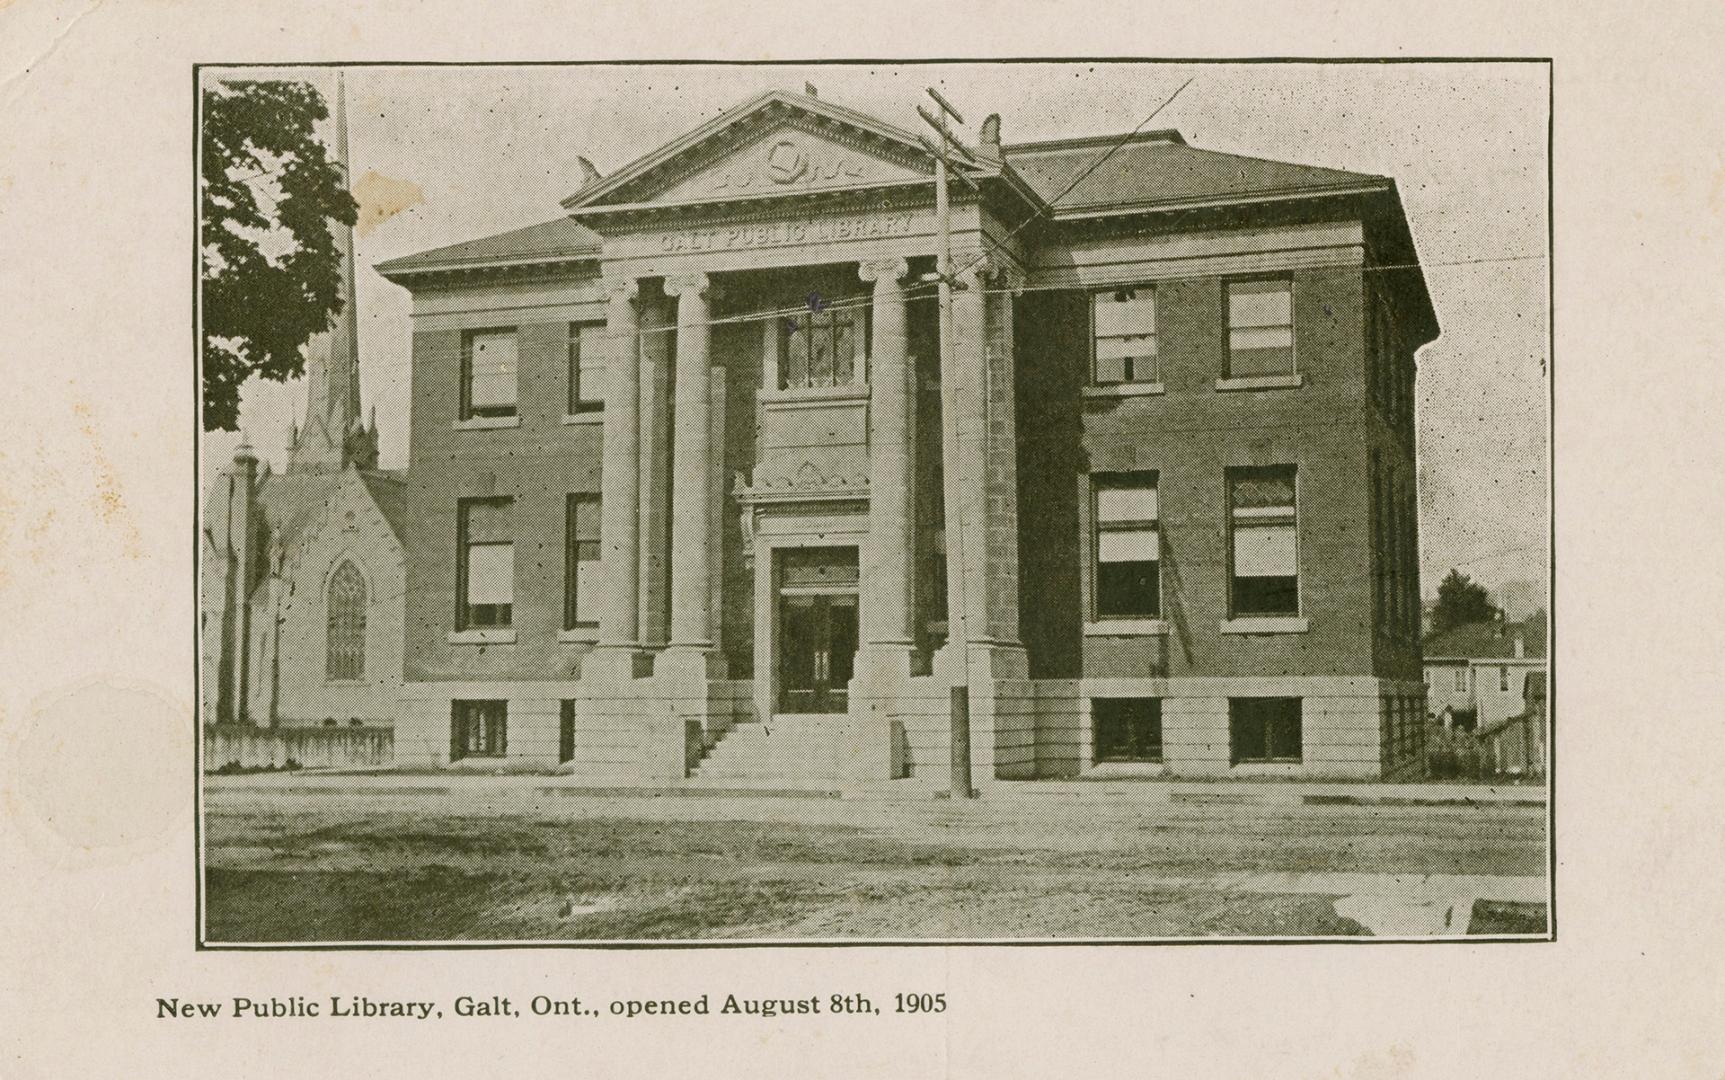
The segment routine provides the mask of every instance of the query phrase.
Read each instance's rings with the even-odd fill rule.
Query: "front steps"
[[[840,782],[861,780],[858,763],[852,760],[850,717],[844,714],[777,717],[770,724],[750,719],[738,723],[720,737],[690,773],[692,781],[754,786],[799,785],[815,782]],[[884,776],[867,779],[888,779]]]

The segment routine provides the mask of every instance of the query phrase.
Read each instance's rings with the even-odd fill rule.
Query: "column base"
[[[844,738],[837,750],[835,765],[837,774],[855,781],[898,780],[906,775],[902,718],[897,715],[911,688],[913,647],[909,641],[865,644],[856,654],[853,677],[849,685],[850,705]]]
[[[708,643],[672,643],[659,654],[654,666],[654,677],[663,681],[692,686],[709,681],[726,679],[728,667],[725,655]]]
[[[1029,680],[1027,654],[1021,644],[992,641],[971,641],[964,658],[953,647],[938,649],[933,662],[935,681],[949,686],[964,683],[967,670],[963,660],[968,657],[969,727],[973,784],[980,788],[997,780],[1033,778],[1035,774],[1035,685]]]
[[[853,679],[854,685],[866,691],[870,686],[883,683],[888,686],[900,685],[911,676],[914,645],[908,641],[864,644],[856,653]]]
[[[653,669],[653,655],[636,643],[617,644],[601,643],[581,661],[581,679],[608,683],[625,683],[650,676]]]
[[[967,669],[964,661],[968,659],[968,676],[971,683],[1011,679],[1028,679],[1028,659],[1026,650],[1020,643],[989,640],[971,640],[962,658],[951,642],[936,650],[932,660],[932,671],[935,676],[951,684],[961,681]]]

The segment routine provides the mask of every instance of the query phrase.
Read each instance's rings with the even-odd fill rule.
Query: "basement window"
[[[1158,763],[1163,761],[1161,701],[1155,698],[1130,698],[1126,699],[1096,699],[1091,702],[1094,738],[1094,759],[1096,763],[1121,762],[1139,762]]]
[[[1230,700],[1230,728],[1231,760],[1233,764],[1286,762],[1297,763],[1302,760],[1302,703],[1300,698],[1237,698]]]
[[[559,753],[558,760],[560,764],[567,763],[573,760],[575,753],[577,702],[572,699],[564,699],[559,702]]]
[[[478,757],[501,757],[507,754],[507,701],[499,699],[487,700],[456,700],[452,704],[451,760]]]

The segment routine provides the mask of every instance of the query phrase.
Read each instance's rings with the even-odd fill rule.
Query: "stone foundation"
[[[942,784],[950,771],[950,683],[942,676],[892,676],[893,685],[853,686],[851,712],[823,717],[756,717],[753,680],[690,680],[669,672],[642,678],[557,683],[413,684],[406,688],[395,730],[396,762],[405,766],[449,766],[452,702],[461,699],[505,699],[508,703],[507,751],[503,757],[467,758],[453,764],[464,769],[555,768],[600,785],[679,783],[696,774],[734,729],[739,742],[705,774],[869,782],[902,779]],[[1118,775],[1285,777],[1307,779],[1401,779],[1417,776],[1422,753],[1423,685],[1360,677],[1045,680],[1005,678],[973,681],[969,706],[973,781],[979,788],[1000,780]],[[1232,763],[1228,701],[1244,697],[1296,697],[1302,700],[1302,759],[1298,762]],[[1098,764],[1092,704],[1102,698],[1154,697],[1162,701],[1162,761]],[[561,724],[565,699],[574,703],[573,757],[563,761]],[[745,745],[751,739],[761,744],[751,767]]]

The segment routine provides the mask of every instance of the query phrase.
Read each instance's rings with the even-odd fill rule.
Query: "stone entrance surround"
[[[574,773],[596,779],[680,780],[738,723],[773,723],[778,655],[773,555],[784,548],[854,543],[861,559],[860,639],[846,717],[821,719],[831,760],[811,767],[841,779],[882,780],[946,769],[948,687],[964,666],[950,648],[936,660],[934,673],[914,674],[916,387],[910,348],[907,258],[891,256],[852,263],[870,295],[867,384],[796,393],[779,391],[770,348],[758,393],[765,439],[777,424],[817,428],[810,415],[856,425],[866,456],[865,475],[774,485],[771,461],[759,460],[753,480],[732,493],[747,517],[754,569],[753,679],[729,679],[720,633],[722,533],[725,370],[713,357],[713,277],[696,270],[664,275],[663,291],[676,305],[669,560],[670,638],[661,648],[642,641],[643,529],[642,421],[653,410],[642,392],[648,352],[640,347],[642,282],[613,274],[606,279],[609,378],[604,421],[602,548],[605,566],[598,641],[568,691],[576,712]],[[953,576],[978,608],[970,643],[978,767],[986,776],[1034,774],[1032,695],[1017,639],[1016,520],[1012,498],[984,499],[983,487],[1010,493],[1014,479],[1009,295],[984,293],[996,265],[979,258],[955,322],[962,361],[956,392],[960,450],[970,475],[986,478],[958,495],[951,510],[977,538]],[[542,704],[522,718],[550,713]]]

